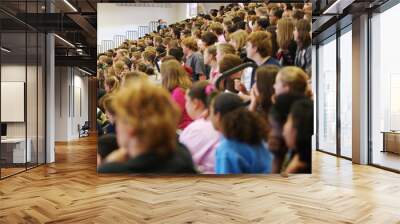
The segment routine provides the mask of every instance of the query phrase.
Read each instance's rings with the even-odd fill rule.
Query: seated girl
[[[117,77],[115,76],[107,76],[104,83],[104,88],[106,92],[107,93],[111,93],[117,91],[119,87],[119,81]]]
[[[216,59],[216,46],[211,46],[204,50],[204,64],[210,66],[210,70],[209,79],[211,83],[215,85],[215,83],[217,79],[219,76],[218,65]]]
[[[200,172],[210,174],[214,173],[215,155],[215,149],[221,135],[214,128],[209,118],[209,105],[211,98],[217,94],[213,85],[206,81],[199,81],[192,86],[186,93],[186,110],[188,114],[194,121],[183,130],[179,138],[180,142],[188,148],[192,155],[193,160]]]
[[[257,68],[256,70],[255,83],[252,88],[250,94],[251,101],[249,106],[249,110],[255,112],[260,113],[267,121],[270,107],[272,106],[272,98],[274,94],[274,90],[273,86],[278,72],[280,68],[274,65],[265,65]]]
[[[283,137],[283,127],[286,122],[291,108],[293,104],[297,101],[305,99],[304,95],[294,94],[282,94],[277,96],[273,105],[270,109],[269,114],[269,119],[268,143],[268,147],[273,154],[274,154],[274,158],[272,170],[273,173],[279,173],[286,169],[284,162],[285,156],[288,152],[288,148]]]
[[[102,128],[103,130],[103,134],[115,134],[115,110],[112,104],[114,99],[115,99],[114,94],[108,94],[103,97],[102,102],[106,117],[107,117],[108,124]]]
[[[179,109],[172,100],[168,91],[157,85],[153,84],[149,81],[141,80],[136,80],[135,82],[131,82],[117,93],[113,102],[116,114],[117,141],[120,149],[113,152],[106,158],[105,163],[98,168],[98,172],[105,173],[195,173],[194,167],[190,153],[186,148],[178,143],[176,137],[176,131],[180,116]]]
[[[178,105],[182,115],[182,117],[177,127],[182,130],[186,128],[192,121],[192,120],[187,113],[185,106],[185,94],[186,90],[190,88],[192,84],[186,72],[177,60],[170,60],[163,62],[161,66],[162,84],[163,87],[170,91],[172,98]]]
[[[285,140],[286,144],[288,148],[285,159],[284,164],[284,173],[311,173],[311,144],[311,140],[313,133],[313,103],[310,99],[305,99],[295,102],[291,108],[290,113],[286,122],[284,126],[283,132],[283,136]]]
[[[307,75],[301,68],[293,66],[288,66],[281,69],[280,69],[276,77],[275,84],[274,83],[275,95],[277,96],[282,94],[289,93],[298,94],[306,96],[310,96],[310,91],[311,91],[308,85],[308,77]]]
[[[253,173],[270,173],[271,169],[272,155],[266,147],[264,143],[265,138],[264,121],[256,114],[247,110],[243,105],[243,103],[239,96],[231,93],[222,93],[214,99],[211,105],[211,119],[215,128],[221,132],[223,136],[216,150],[216,159],[215,170],[217,174],[230,174]]]

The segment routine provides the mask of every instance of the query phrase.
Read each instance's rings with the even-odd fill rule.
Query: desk
[[[8,138],[4,139],[1,139],[1,156],[6,162],[7,163],[20,163],[31,162],[31,150],[32,142],[30,138],[27,138],[27,140],[25,143],[25,138]],[[28,143],[26,149],[26,153],[25,150],[25,146],[26,142]]]
[[[383,133],[383,148],[382,152],[390,152],[398,154],[400,154],[400,132],[398,131],[385,131],[380,133]]]

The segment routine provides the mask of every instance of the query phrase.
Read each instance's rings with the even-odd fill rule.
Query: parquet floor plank
[[[46,165],[0,181],[0,223],[127,223],[280,223],[400,223],[400,175],[368,166],[356,165],[348,161],[318,152],[313,152],[313,175],[293,175],[287,178],[276,175],[262,176],[258,175],[217,177],[213,176],[167,176],[159,177],[151,176],[97,175],[96,170],[96,137],[88,137],[75,142],[56,144],[56,163]]]

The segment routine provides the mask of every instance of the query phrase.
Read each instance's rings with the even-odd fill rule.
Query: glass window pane
[[[372,69],[371,85],[372,89],[371,105],[372,137],[372,163],[398,170],[400,170],[400,106],[399,100],[400,92],[400,68],[398,65],[398,52],[400,52],[400,46],[398,40],[397,30],[392,28],[397,26],[398,21],[400,21],[400,3],[392,8],[380,14],[374,15],[371,20],[372,32],[372,45],[371,49]]]
[[[341,147],[340,145],[341,155],[350,158],[352,157],[352,34],[351,30],[341,35],[340,40],[340,98],[340,103],[341,137]]]
[[[26,122],[24,116],[25,104],[24,100],[25,96],[26,82],[26,32],[8,32],[1,34],[1,47],[8,50],[1,50],[1,99],[1,121],[2,127],[1,152],[1,168],[2,178],[25,170],[26,161],[30,162],[30,148],[26,143]],[[28,146],[28,150],[25,149]]]
[[[319,46],[318,51],[318,99],[318,149],[325,151],[332,153],[336,153],[336,41],[334,37],[333,40],[329,42]]]
[[[27,35],[28,40],[27,42],[28,44],[27,49],[28,47],[27,76],[26,85],[27,97],[26,101],[27,105],[27,141],[30,146],[30,159],[28,163],[28,168],[36,166],[38,162],[38,154],[37,131],[38,124],[37,113],[37,101],[38,97],[37,95],[38,87],[37,89],[38,73],[38,65],[37,67],[38,59],[38,36],[36,32],[28,32]]]

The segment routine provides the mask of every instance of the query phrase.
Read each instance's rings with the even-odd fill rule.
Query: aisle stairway
[[[138,26],[137,30],[127,30],[124,35],[119,35],[121,34],[115,35],[113,36],[113,40],[102,40],[100,45],[97,45],[97,53],[102,53],[110,49],[112,49],[118,47],[123,42],[127,39],[131,40],[135,40],[139,38],[139,37],[143,37],[144,35],[152,32],[157,30],[158,22],[159,21],[150,21],[148,25],[147,26],[143,25]]]

